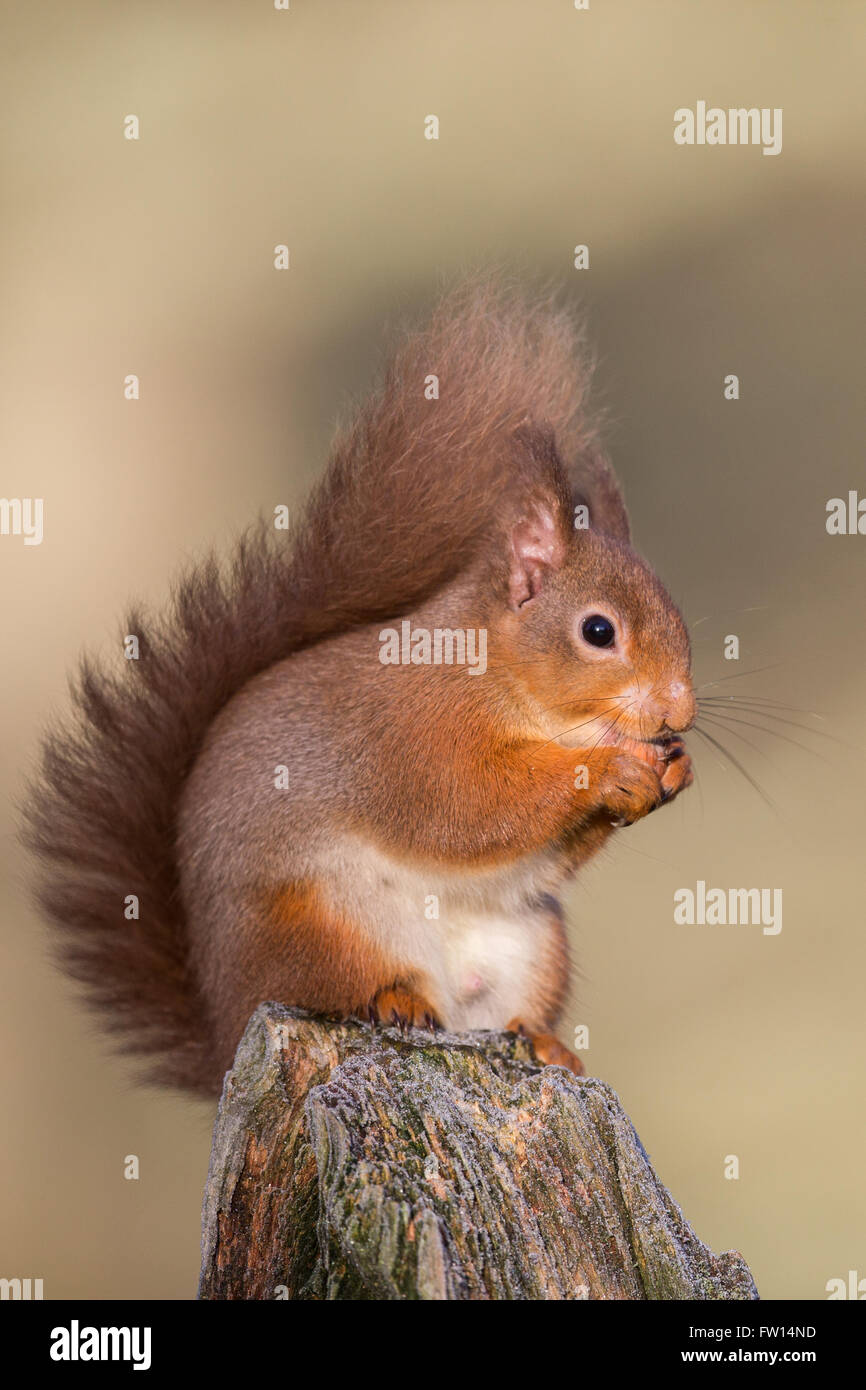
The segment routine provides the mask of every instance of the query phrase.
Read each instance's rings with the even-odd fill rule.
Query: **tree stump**
[[[377,1030],[356,1022],[336,1023],[275,1004],[263,1004],[253,1015],[228,1073],[218,1113],[204,1201],[201,1299],[756,1299],[749,1268],[737,1251],[715,1255],[699,1240],[658,1178],[614,1092],[597,1078],[579,1079],[560,1068],[539,1066],[527,1041],[500,1032],[457,1035]]]

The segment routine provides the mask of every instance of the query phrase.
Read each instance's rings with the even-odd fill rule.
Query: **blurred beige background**
[[[628,1],[575,12],[571,0],[331,3],[297,0],[282,14],[265,1],[131,5],[83,3],[8,7],[4,69],[7,208],[2,269],[2,493],[45,498],[44,544],[1,537],[3,669],[0,1276],[43,1277],[46,1296],[190,1298],[196,1288],[200,1199],[209,1153],[211,1107],[133,1088],[47,960],[44,931],[25,900],[13,805],[47,716],[64,710],[66,675],[82,646],[107,647],[128,596],[161,603],[178,564],[280,502],[296,505],[323,464],[335,418],[372,382],[387,322],[428,306],[440,275],[496,260],[553,276],[585,304],[600,358],[599,390],[612,415],[608,439],[630,503],[638,545],[659,570],[695,627],[697,680],[743,676],[718,688],[822,713],[823,720],[779,712],[830,737],[777,726],[794,744],[741,726],[721,736],[768,793],[772,807],[694,735],[699,785],[667,812],[624,833],[570,895],[580,980],[561,1032],[590,1025],[589,1068],[615,1085],[662,1177],[705,1242],[745,1253],[764,1297],[824,1298],[827,1279],[866,1272],[862,861],[865,538],[826,535],[825,501],[865,485],[862,371],[866,14],[859,3]],[[708,104],[784,108],[783,153],[771,159],[753,147],[677,148],[672,137],[674,108]],[[674,926],[672,892],[702,878],[712,885],[782,887],[784,930]],[[740,664],[722,660],[726,634],[741,636]],[[273,246],[290,244],[291,271],[272,269]],[[590,244],[591,269],[572,269],[572,246]],[[123,400],[125,374],[141,376],[141,401]],[[741,377],[740,402],[722,399],[727,372]],[[141,1181],[123,1180],[124,1155],[140,1156]],[[441,119],[439,142],[422,138],[427,113]],[[142,122],[137,144],[122,138],[128,113]],[[740,1180],[724,1179],[727,1154],[740,1157]]]

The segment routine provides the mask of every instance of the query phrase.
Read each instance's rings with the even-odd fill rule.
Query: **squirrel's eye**
[[[597,647],[608,647],[615,641],[615,628],[609,620],[601,615],[595,614],[584,619],[581,626],[581,632],[584,639],[590,644]]]

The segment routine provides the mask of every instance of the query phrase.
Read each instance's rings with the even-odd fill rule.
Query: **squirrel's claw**
[[[422,996],[405,987],[393,986],[379,991],[370,1003],[368,1007],[372,1021],[385,1024],[396,1028],[405,1036],[411,1027],[422,1028],[432,1031],[440,1026],[437,1016],[430,1002]]]

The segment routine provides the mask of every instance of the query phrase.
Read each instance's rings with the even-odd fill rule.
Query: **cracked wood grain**
[[[752,1299],[758,1296],[747,1265],[737,1251],[716,1255],[699,1240],[655,1172],[617,1096],[604,1082],[536,1064],[528,1041],[498,1032],[457,1035],[372,1030],[359,1022],[337,1023],[268,1003],[256,1011],[241,1042],[219,1106],[204,1204],[200,1298],[333,1300]]]

